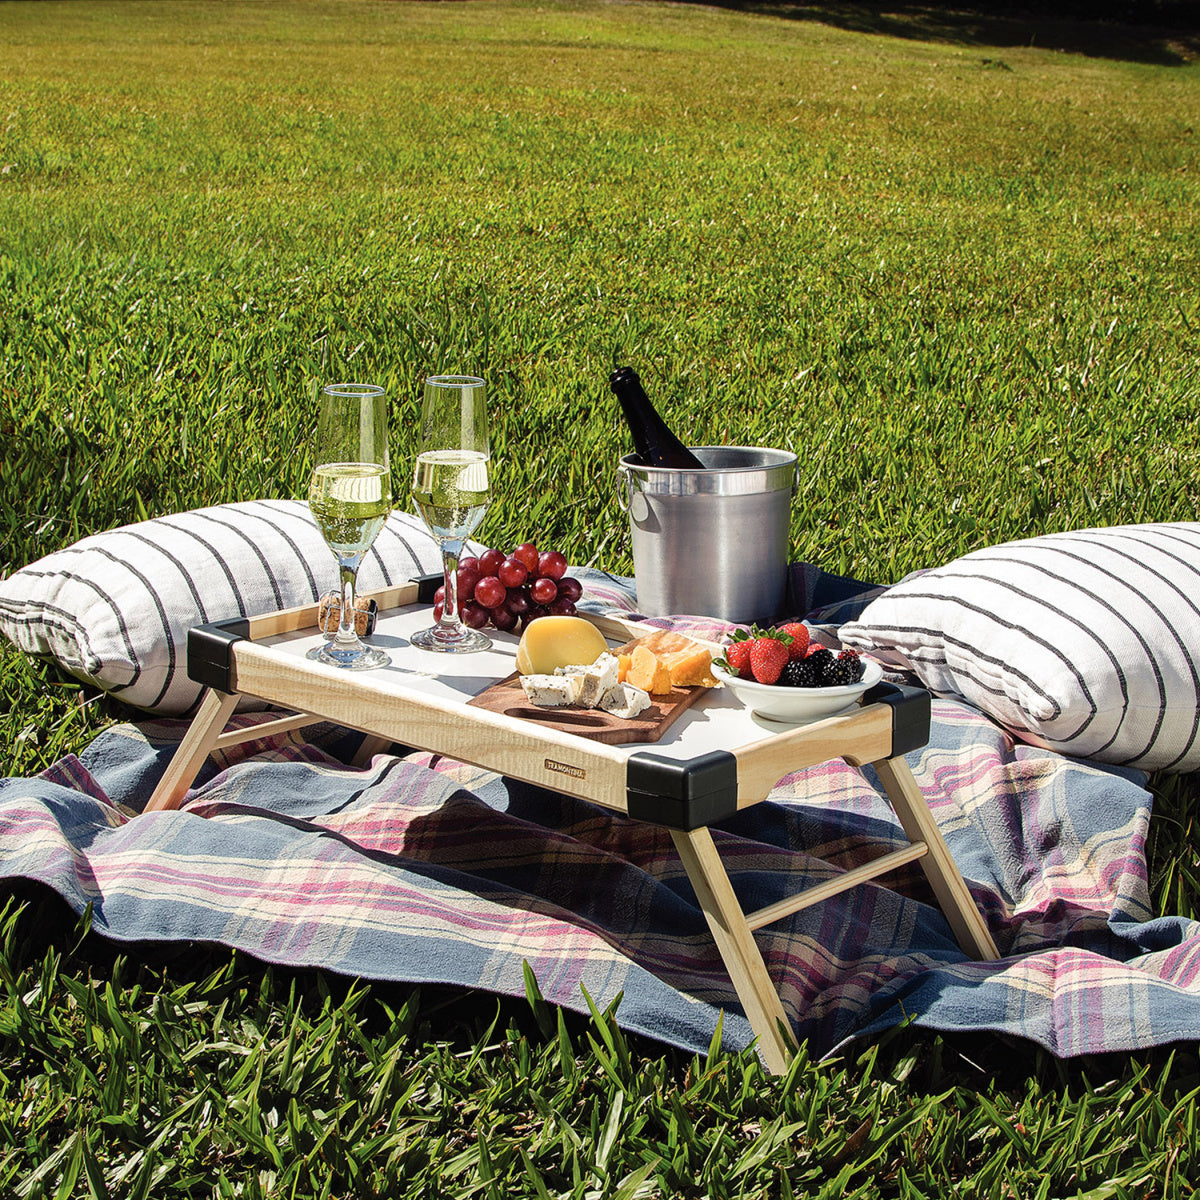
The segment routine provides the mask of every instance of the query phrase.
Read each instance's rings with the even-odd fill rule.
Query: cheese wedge
[[[661,657],[679,651],[693,649],[698,645],[694,640],[682,634],[668,630],[656,630],[637,639],[637,644],[643,645]]]
[[[618,675],[618,660],[608,653],[603,653],[596,659],[595,663],[579,672],[576,677],[579,681],[579,691],[576,703],[584,707],[593,708],[598,706],[602,697],[619,684]]]
[[[668,670],[673,686],[680,687],[696,686],[713,687],[717,685],[717,681],[711,670],[712,656],[709,651],[698,645],[694,645],[692,649],[685,649],[658,656]]]
[[[667,668],[673,687],[689,687],[693,686],[716,687],[719,683],[711,671],[712,655],[708,649],[684,635],[671,631],[660,630],[644,636],[629,644],[618,657],[621,667],[618,678],[623,682],[629,678],[629,668],[626,664],[631,661],[633,651],[641,647],[649,651]]]
[[[552,674],[529,674],[521,677],[522,687],[529,701],[539,707],[561,707],[574,703],[577,693],[577,683],[572,677]]]
[[[594,625],[580,617],[568,616],[546,616],[533,621],[522,634],[516,657],[516,668],[521,675],[538,674],[553,674],[556,669],[574,664],[590,665],[608,649],[605,638]]]
[[[709,651],[687,636],[673,631],[661,630],[644,636],[638,642],[654,653],[667,667],[671,675],[673,685],[678,687],[695,686],[716,687],[718,682],[711,672],[712,655]]]
[[[653,695],[663,695],[670,692],[672,684],[669,670],[651,650],[642,644],[633,649],[630,666],[624,682]]]
[[[630,719],[650,706],[650,697],[648,693],[627,683],[619,683],[600,698],[599,707],[613,715],[626,719]]]

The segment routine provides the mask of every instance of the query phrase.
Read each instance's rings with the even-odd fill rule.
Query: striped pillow
[[[211,507],[134,524],[89,537],[33,563],[0,582],[0,628],[22,651],[53,657],[64,669],[130,704],[157,713],[183,713],[197,701],[201,688],[186,676],[186,631],[198,624],[269,612],[311,602],[337,585],[336,563],[302,500],[260,500]],[[441,570],[439,546],[417,516],[393,513],[363,562],[358,581],[363,590],[377,589]]]
[[[966,699],[1024,741],[1071,755],[1154,770],[1186,772],[1200,767],[1200,522],[1088,529],[1021,540],[974,552],[943,567],[900,581],[839,631],[843,640],[861,648],[901,652],[926,687],[939,695]]]

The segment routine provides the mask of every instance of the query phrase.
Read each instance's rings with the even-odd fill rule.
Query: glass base
[[[339,650],[335,641],[308,651],[306,657],[311,660],[348,670],[361,670],[382,667],[390,664],[390,656],[381,650],[360,644],[356,647]]]
[[[468,653],[490,649],[492,645],[490,638],[478,631],[465,626],[459,626],[458,632],[453,636],[448,635],[441,625],[436,625],[411,636],[410,643],[414,646],[422,649],[446,653]]]

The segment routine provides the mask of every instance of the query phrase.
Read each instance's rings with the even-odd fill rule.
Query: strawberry
[[[752,677],[750,660],[752,641],[749,639],[732,642],[726,649],[725,660],[730,670],[742,678],[748,679]]]
[[[745,629],[735,629],[729,635],[725,647],[725,656],[715,660],[718,665],[731,674],[747,679],[752,678],[749,657],[751,639],[759,633],[756,627],[752,632]]]
[[[768,633],[753,639],[750,643],[750,664],[754,679],[762,684],[775,684],[779,678],[784,666],[789,661],[789,645],[781,638],[777,638]]]
[[[800,622],[789,622],[779,627],[779,632],[788,636],[792,639],[789,648],[789,660],[795,660],[805,659],[810,642],[810,634],[808,628]]]

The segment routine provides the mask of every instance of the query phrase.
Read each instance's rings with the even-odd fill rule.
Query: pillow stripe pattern
[[[319,590],[317,580],[307,556],[297,539],[288,532],[288,523],[295,523],[297,534],[307,546],[310,535],[311,518],[306,506],[297,507],[296,501],[283,501],[276,504],[262,500],[256,504],[251,512],[239,511],[238,518],[245,521],[255,537],[265,531],[275,534],[288,548],[294,556],[296,567],[304,573],[314,591]],[[213,513],[203,514],[213,518]]]
[[[184,713],[194,706],[202,689],[186,676],[186,636],[193,625],[270,612],[311,602],[337,585],[336,561],[312,519],[306,502],[295,500],[260,500],[210,507],[130,525],[88,537],[0,580],[0,630],[24,652],[51,656],[67,671],[135,706],[159,713]],[[359,571],[360,588],[372,590],[442,570],[440,546],[415,514],[392,513]],[[480,553],[483,547],[471,542],[467,552]]]
[[[157,621],[148,623],[156,639],[160,634],[167,653],[167,665],[166,676],[158,693],[147,706],[152,708],[161,703],[175,670],[178,646],[172,635],[171,622],[162,598],[149,578],[129,561],[122,561],[106,549],[97,547],[96,553],[111,563],[115,575],[120,567],[128,571],[141,583],[152,604]],[[133,665],[134,675],[128,687],[132,688],[140,676],[140,666],[135,658]],[[201,623],[204,618],[200,617],[195,623]]]
[[[1022,540],[980,550],[889,589],[839,632],[844,641],[860,648],[897,651],[906,657],[923,684],[936,694],[968,700],[1023,740],[1068,754],[1153,770],[1195,770],[1200,762],[1200,608],[1200,522],[1087,529]]]
[[[231,590],[238,600],[240,615],[244,615],[244,601],[236,580],[231,563],[224,560],[221,553],[210,539],[213,535],[224,538],[231,536],[243,544],[231,543],[237,564],[245,571],[255,559],[261,568],[263,577],[271,590],[275,608],[285,608],[286,604],[270,563],[259,544],[259,538],[247,535],[235,522],[217,519],[208,513],[198,512],[192,515],[187,525],[175,523],[175,527],[185,536],[191,536],[206,549],[225,574]],[[188,526],[201,521],[212,522],[228,532],[205,531],[208,537],[201,536],[197,530]]]
[[[63,650],[59,658],[63,666],[72,673],[84,676],[102,666],[102,657],[92,649],[88,628],[80,623],[74,608],[66,608],[50,602],[38,606],[36,612],[27,612],[23,603],[9,603],[0,593],[0,625],[15,644],[34,653],[53,653],[48,649],[35,651],[24,644],[27,639],[19,631],[28,630],[33,637],[39,627],[61,634]],[[60,579],[92,592],[109,610],[109,620],[102,619],[108,634],[118,633],[128,662],[136,663],[136,652],[127,623],[118,602],[94,580],[68,571],[40,571],[27,569],[21,582],[37,586],[43,583],[55,588]],[[136,682],[137,667],[128,683]]]

